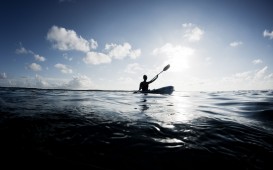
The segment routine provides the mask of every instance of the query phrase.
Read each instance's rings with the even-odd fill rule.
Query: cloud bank
[[[82,59],[84,63],[89,64],[97,65],[100,64],[111,63],[112,59],[117,59],[121,60],[125,58],[126,57],[130,57],[131,59],[135,59],[141,55],[141,50],[139,49],[134,50],[131,45],[127,42],[121,45],[112,43],[108,44],[109,43],[106,44],[103,52],[101,52],[93,51],[98,48],[98,43],[94,39],[90,39],[89,41],[80,36],[73,30],[68,30],[68,29],[56,26],[52,26],[48,32],[47,36],[47,40],[48,40],[52,43],[54,48],[63,51],[69,51],[71,50],[84,52],[85,54],[86,55]]]
[[[95,87],[91,80],[91,79],[84,75],[79,75],[75,76],[71,79],[62,79],[48,78],[37,75],[34,76],[36,77],[24,77],[13,79],[0,79],[0,86],[5,87],[15,87],[32,88],[51,89],[64,89],[83,90],[94,89]]]
[[[237,73],[233,75],[228,77],[224,77],[221,82],[223,88],[224,87],[226,89],[235,90],[233,89],[242,90],[252,90],[269,89],[272,87],[273,79],[273,73],[267,73],[268,69],[268,66],[264,66],[264,67],[258,70],[242,72],[241,73]]]
[[[82,90],[90,89],[94,86],[92,82],[87,76],[83,75],[78,75],[80,76],[74,76],[72,80],[69,81],[63,85],[63,88],[67,89],[71,89]]]

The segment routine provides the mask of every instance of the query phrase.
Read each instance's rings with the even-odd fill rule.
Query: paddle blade
[[[163,70],[164,71],[168,70],[170,68],[170,64],[169,64],[166,66],[165,67]]]

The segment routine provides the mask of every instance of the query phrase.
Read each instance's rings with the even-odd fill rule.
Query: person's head
[[[145,75],[143,75],[144,82],[145,81],[147,80],[147,76]]]

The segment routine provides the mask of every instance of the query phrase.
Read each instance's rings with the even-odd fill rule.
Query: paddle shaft
[[[160,73],[156,75],[153,79],[157,76],[163,72],[162,70]]]
[[[156,75],[153,79],[164,71],[168,70],[170,66],[171,65],[169,65],[165,66],[165,67],[160,73]]]

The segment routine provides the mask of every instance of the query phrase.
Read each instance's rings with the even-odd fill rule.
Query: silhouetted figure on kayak
[[[148,91],[149,89],[149,84],[155,81],[158,77],[158,75],[157,75],[151,80],[147,82],[147,77],[145,74],[143,77],[144,81],[140,83],[139,90],[139,91],[143,90],[141,91]]]
[[[139,90],[134,92],[135,93],[142,92],[147,93],[145,92],[150,93],[150,92],[157,93],[163,93],[167,94],[165,93],[171,94],[173,91],[173,86],[171,86],[165,87],[150,91],[149,88],[149,84],[155,81],[162,72],[168,70],[170,67],[169,63],[168,65],[164,67],[164,69],[151,80],[147,82],[147,77],[145,74],[143,77],[144,81],[140,83],[139,88]]]

